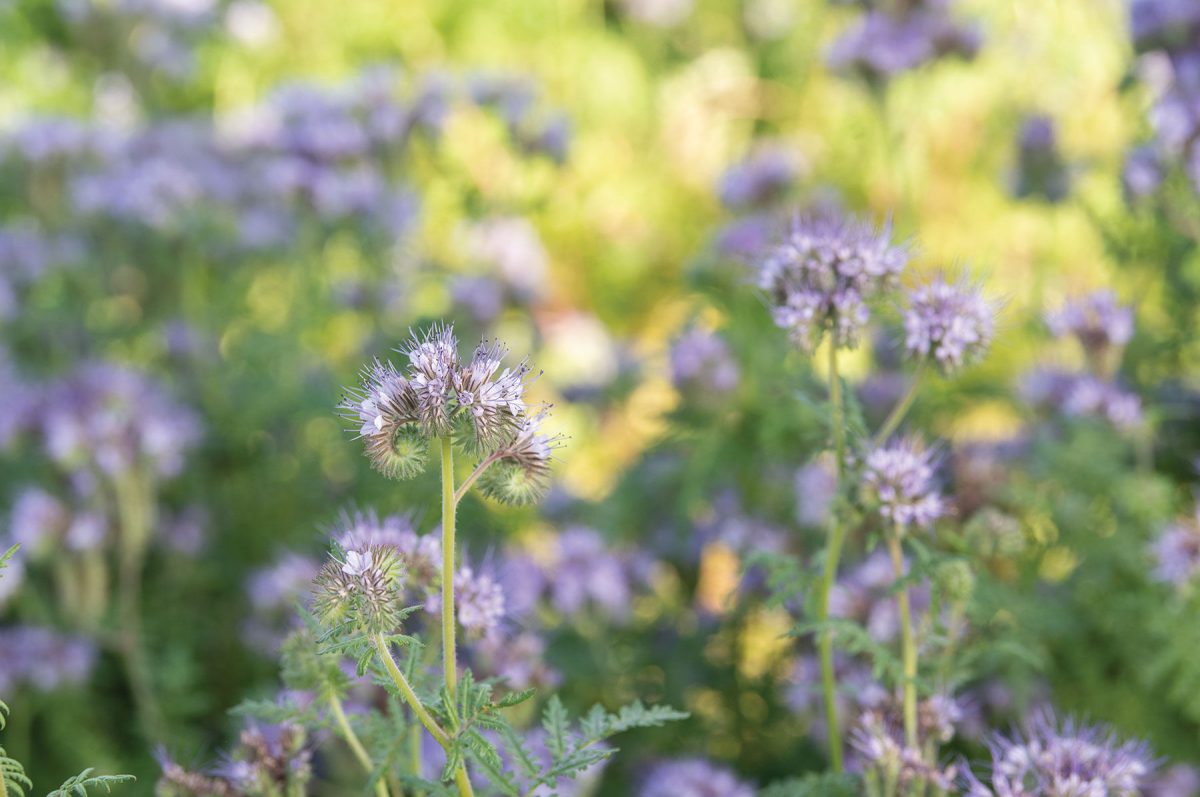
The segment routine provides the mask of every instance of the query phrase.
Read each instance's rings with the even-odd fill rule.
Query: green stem
[[[926,362],[922,360],[913,373],[908,390],[902,398],[893,408],[873,439],[873,447],[878,447],[884,444],[896,430],[913,404],[927,368]]]
[[[342,735],[355,757],[368,774],[374,773],[374,765],[369,754],[350,724],[339,697],[331,696],[329,701],[332,712]],[[388,797],[388,791],[385,781],[381,778],[375,782],[375,790],[377,797]]]
[[[493,464],[498,460],[498,456],[492,454],[485,458],[458,487],[454,494],[454,502],[456,506],[462,500],[478,478]]]
[[[382,634],[377,633],[371,636],[374,647],[391,679],[423,726],[444,749],[448,749],[450,745],[450,738],[424,706],[393,658],[386,640]],[[463,763],[455,773],[455,780],[461,797],[474,797],[474,793]]]
[[[372,636],[372,642],[379,657],[392,680],[421,723],[441,746],[448,747],[448,737],[434,718],[423,705],[401,670],[400,670],[391,654],[387,641],[382,634],[377,633]]]
[[[421,738],[419,729],[414,725],[410,727],[409,740],[410,767],[411,766],[414,777],[422,777],[422,770],[421,765],[422,761]],[[414,791],[414,797],[422,797],[422,792],[418,791]]]
[[[912,628],[908,587],[902,585],[897,594],[897,602],[901,632],[903,677],[903,719],[906,743],[911,749],[918,749],[917,720],[917,695],[916,688],[917,666],[917,652]],[[897,529],[888,535],[887,543],[897,581],[905,577],[899,530]]]
[[[843,772],[843,749],[837,707],[837,687],[834,666],[833,634],[827,627],[822,629],[818,642],[830,759],[834,773]],[[825,625],[829,618],[829,599],[837,573],[839,560],[846,533],[840,518],[840,509],[836,497],[831,510],[830,527],[822,580],[817,598],[817,615],[819,623]],[[837,348],[831,339],[829,353],[829,367],[831,419],[836,461],[836,478],[833,495],[838,497],[844,473],[845,447],[845,436],[840,377],[838,369]]]
[[[117,609],[120,628],[120,647],[127,677],[144,733],[152,740],[162,740],[164,736],[162,715],[154,694],[151,671],[143,648],[141,614],[141,583],[146,549],[153,524],[153,500],[143,482],[133,474],[115,481],[120,529]]]
[[[442,516],[442,629],[444,677],[446,689],[452,700],[456,697],[457,675],[456,646],[455,597],[454,591],[456,518],[457,503],[454,486],[453,444],[449,437],[441,438]]]

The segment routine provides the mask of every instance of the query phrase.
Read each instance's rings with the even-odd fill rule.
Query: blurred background
[[[545,581],[521,670],[527,683],[557,683],[572,708],[639,697],[689,709],[689,722],[635,737],[598,787],[622,795],[656,757],[703,754],[758,784],[822,766],[812,662],[786,600],[767,601],[755,551],[812,552],[823,516],[822,420],[802,394],[821,374],[773,325],[743,266],[791,207],[839,207],[884,222],[915,245],[912,277],[968,273],[1003,303],[995,346],[981,366],[923,389],[912,423],[941,440],[960,519],[989,551],[970,614],[976,630],[959,684],[996,728],[1042,699],[1146,737],[1170,761],[1200,763],[1196,603],[1156,580],[1146,546],[1172,517],[1188,512],[1197,447],[1196,204],[1188,163],[1195,104],[1173,109],[1180,50],[1200,41],[1184,10],[1164,22],[1119,0],[902,2],[903,30],[864,24],[874,4],[817,0],[567,0],[391,2],[387,0],[0,0],[0,506],[6,536],[24,547],[0,589],[0,692],[14,711],[3,742],[42,785],[86,765],[139,775],[138,794],[157,778],[156,749],[201,764],[237,735],[231,706],[278,690],[277,648],[331,533],[370,509],[427,531],[437,523],[433,475],[399,484],[372,471],[335,407],[362,367],[435,319],[453,322],[464,342],[495,335],[544,372],[532,392],[556,406],[547,427],[567,437],[544,505],[518,510],[464,501],[462,533],[471,560],[501,570],[526,561]],[[1054,423],[1021,386],[1030,369],[1090,368],[1083,351],[1045,329],[1044,312],[1093,289],[1109,289],[1136,310],[1136,331],[1122,358],[1099,369],[1144,402],[1136,417]],[[886,313],[880,335],[847,358],[864,416],[877,423],[903,387]],[[549,576],[571,565],[584,585],[571,594]],[[474,666],[498,665],[480,644]]]

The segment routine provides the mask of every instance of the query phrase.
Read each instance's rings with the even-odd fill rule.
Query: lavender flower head
[[[980,37],[977,31],[950,18],[947,0],[925,0],[908,4],[908,9],[870,10],[829,48],[828,63],[835,71],[860,74],[871,83],[881,83],[940,57],[954,55],[971,59],[979,49]]]
[[[671,381],[677,389],[699,396],[728,394],[737,387],[740,379],[740,371],[725,341],[719,335],[697,328],[693,328],[683,333],[672,346],[670,352]]]
[[[51,458],[66,468],[86,470],[93,465],[108,476],[117,476],[134,468],[160,478],[172,478],[182,470],[187,455],[200,439],[200,424],[194,413],[174,401],[160,385],[138,371],[108,363],[90,363],[48,386],[42,398],[39,421],[46,449]]]
[[[586,527],[576,526],[565,529],[558,537],[545,574],[552,606],[564,616],[575,617],[589,610],[596,610],[611,620],[619,621],[629,617],[635,590],[645,577],[641,563],[634,557],[612,549],[598,531]]]
[[[838,347],[853,347],[870,317],[867,302],[895,287],[908,259],[906,248],[890,243],[890,228],[878,232],[864,222],[829,214],[796,217],[782,238],[758,263],[758,283],[772,301],[775,324],[789,331],[794,342],[806,351],[812,351],[827,332]]]
[[[39,691],[46,692],[81,683],[89,677],[97,656],[95,645],[84,637],[64,634],[39,626],[15,626],[0,629],[0,692],[11,694],[26,686]]]
[[[491,573],[464,565],[455,576],[456,609],[459,623],[468,635],[485,636],[497,631],[501,622],[505,616],[505,596],[501,586]]]
[[[929,284],[918,287],[909,294],[909,307],[904,316],[906,335],[906,348],[910,356],[922,360],[931,360],[946,374],[952,373],[983,356],[993,337],[995,325],[995,309],[993,304],[984,298],[979,288],[962,281],[952,286],[939,276]]]
[[[967,797],[1013,797],[1020,794],[1035,797],[1077,797],[1081,795],[1104,795],[1108,797],[1139,797],[1147,785],[1155,766],[1148,748],[1143,742],[1120,742],[1112,731],[1100,726],[1082,726],[1070,720],[1060,724],[1049,711],[1038,711],[1023,732],[1012,737],[995,736],[989,744],[992,757],[991,775],[986,783],[967,771],[964,784]]]
[[[900,701],[890,695],[862,712],[850,736],[850,743],[857,765],[863,769],[868,783],[882,781],[900,783],[900,794],[906,793],[905,786],[920,782],[933,784],[943,791],[952,788],[956,774],[956,767],[942,769],[921,750],[905,745]],[[945,695],[934,695],[920,702],[918,709],[918,737],[922,743],[931,744],[934,750],[954,737],[963,716],[962,708],[953,698]]]
[[[898,440],[867,454],[863,475],[863,491],[868,502],[876,505],[881,516],[901,535],[913,527],[926,528],[946,513],[946,505],[935,483],[934,452],[928,449],[916,438]]]
[[[638,797],[753,797],[755,790],[751,785],[739,779],[732,771],[701,758],[691,758],[662,762],[653,768],[638,792]]]
[[[1134,318],[1132,308],[1118,304],[1116,297],[1111,291],[1102,290],[1066,303],[1058,310],[1047,314],[1046,323],[1056,337],[1074,336],[1090,355],[1099,355],[1111,349],[1120,348],[1129,342],[1134,332]]]
[[[1161,581],[1179,588],[1184,587],[1194,580],[1200,571],[1200,508],[1196,508],[1196,516],[1168,524],[1151,546],[1151,553],[1156,563],[1154,574]]]
[[[451,438],[467,450],[492,460],[480,484],[485,494],[503,501],[522,503],[539,496],[547,486],[550,454],[558,439],[539,432],[547,409],[530,414],[523,397],[531,370],[525,362],[501,369],[505,348],[496,342],[481,342],[468,361],[459,359],[458,342],[450,326],[436,325],[422,335],[415,335],[399,350],[409,358],[409,371],[403,374],[391,364],[377,361],[364,372],[360,388],[351,391],[340,407],[355,421],[373,467],[390,478],[410,478],[424,470],[430,441],[434,438]]]

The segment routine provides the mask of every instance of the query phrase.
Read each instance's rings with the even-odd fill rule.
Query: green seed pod
[[[527,469],[517,462],[503,460],[492,465],[480,479],[480,488],[484,495],[494,500],[515,505],[525,505],[537,501],[546,491],[547,481],[541,473],[531,469]]]
[[[375,441],[369,446],[368,451],[373,467],[388,478],[400,480],[410,479],[423,472],[427,464],[429,443],[416,424],[406,424],[397,427],[390,437]]]
[[[933,581],[942,596],[951,603],[963,603],[969,599],[973,591],[975,583],[975,576],[969,564],[963,560],[950,560],[937,565],[933,575]]]

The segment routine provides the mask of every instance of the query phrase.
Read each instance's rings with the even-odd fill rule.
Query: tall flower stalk
[[[830,354],[828,363],[831,428],[837,473],[834,495],[840,495],[845,476],[846,433],[837,350],[855,346],[870,317],[868,303],[896,287],[907,260],[907,251],[890,243],[890,230],[877,231],[866,223],[834,215],[797,216],[777,245],[770,249],[758,264],[758,285],[771,299],[775,324],[787,330],[794,344],[810,354],[826,336]],[[831,514],[823,571],[815,601],[820,628],[818,644],[831,765],[836,772],[843,771],[842,736],[837,710],[837,687],[834,669],[834,638],[828,625],[830,595],[834,585],[846,531],[839,500]]]
[[[461,797],[474,795],[459,736],[470,732],[460,704],[457,647],[458,618],[455,577],[458,570],[456,519],[458,502],[476,485],[491,499],[524,504],[542,495],[548,482],[550,456],[558,440],[539,431],[547,410],[529,413],[523,397],[530,371],[526,363],[500,370],[505,350],[495,342],[483,341],[465,362],[459,359],[458,342],[450,326],[436,325],[422,335],[415,335],[400,351],[408,357],[409,369],[404,373],[389,363],[376,361],[364,372],[362,383],[341,406],[356,422],[372,465],[389,478],[408,479],[424,471],[431,449],[438,453],[441,475],[440,629],[442,646],[441,705],[426,705],[392,655],[395,644],[410,645],[413,640],[398,633],[410,610],[401,608],[408,568],[416,564],[393,546],[364,544],[353,550],[349,541],[318,577],[317,614],[327,626],[354,629],[369,642],[370,651],[421,726],[445,751],[451,767],[447,770]],[[455,447],[478,458],[478,464],[460,486],[455,483]],[[359,762],[370,762],[360,745],[355,749],[348,723],[339,723]],[[376,784],[377,797],[387,793]],[[419,739],[409,743],[419,750]]]

